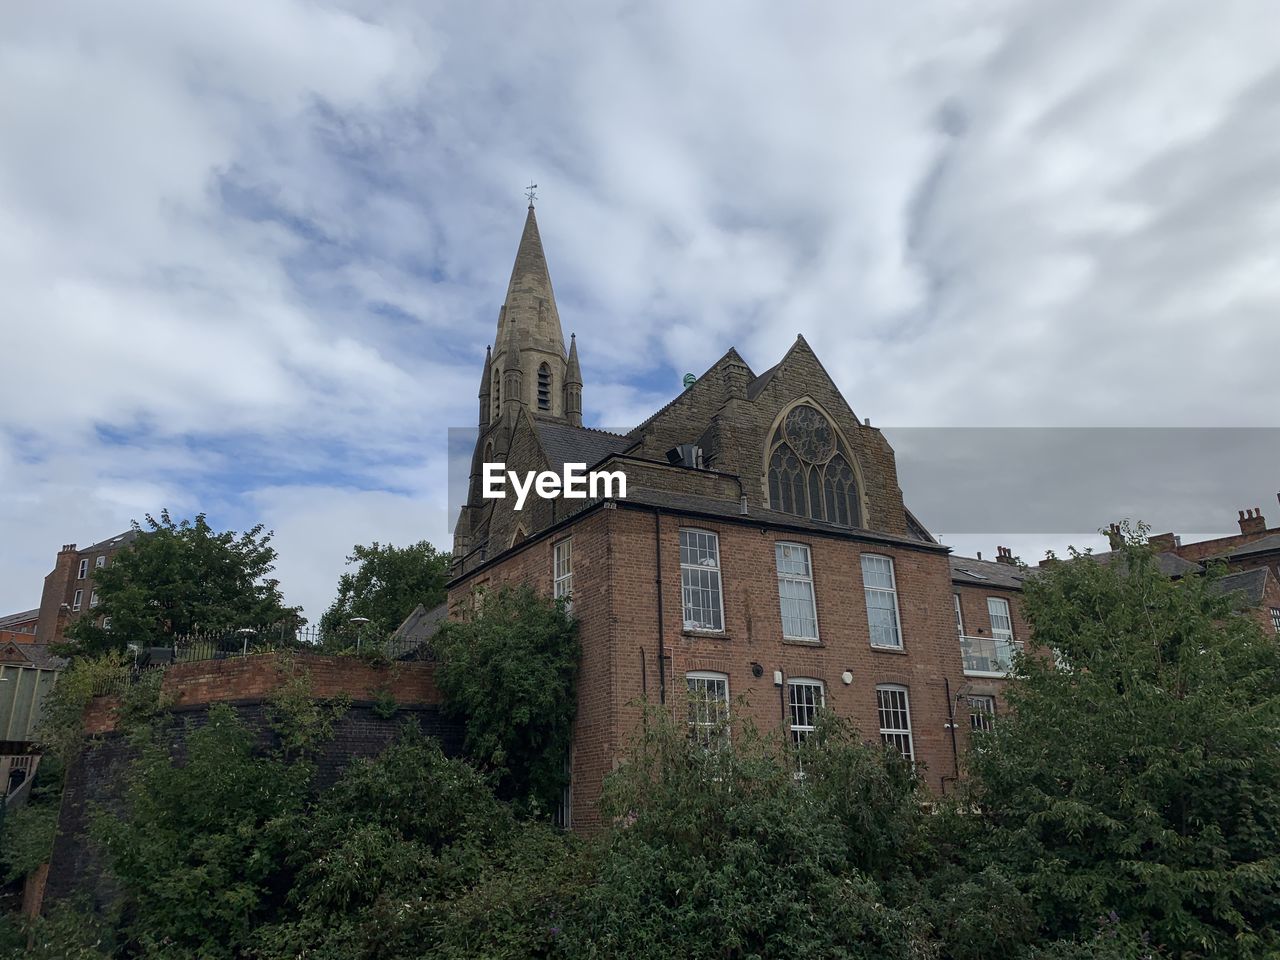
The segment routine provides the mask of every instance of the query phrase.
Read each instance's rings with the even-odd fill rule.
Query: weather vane
[[[529,201],[530,206],[532,206],[535,199],[536,199],[536,195],[535,191],[537,187],[536,183],[531,182],[526,191],[526,195]]]

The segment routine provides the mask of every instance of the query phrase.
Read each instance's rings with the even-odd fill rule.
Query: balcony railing
[[[1022,650],[1023,642],[1001,639],[959,636],[964,673],[968,675],[995,676],[1006,676],[1011,669],[1014,656]]]

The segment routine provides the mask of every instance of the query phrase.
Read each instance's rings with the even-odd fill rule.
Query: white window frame
[[[98,555],[95,560],[95,569],[99,569],[103,568],[106,564],[106,559],[105,555]]]
[[[97,607],[99,603],[98,590],[92,589],[89,604],[90,609]]]
[[[1273,627],[1276,633],[1280,635],[1280,608],[1274,607],[1270,607],[1270,615]]]
[[[794,677],[788,679],[788,705],[789,727],[793,744],[798,746],[814,731],[818,714],[825,706],[825,687],[821,680],[808,677]]]
[[[900,650],[904,648],[893,557],[877,554],[861,554],[861,563],[868,622],[870,644],[874,648]],[[885,629],[883,625],[875,623],[872,614],[873,610],[891,610],[893,619],[893,629],[897,643],[877,642],[877,631]],[[876,569],[882,562],[887,565],[888,587],[883,586],[879,583],[872,584],[868,582],[869,576],[883,577],[886,568]],[[887,597],[892,600],[891,606],[877,605],[873,606],[873,596],[882,600]]]
[[[685,630],[710,633],[724,633],[724,613],[723,590],[718,534],[711,531],[694,528],[681,528],[679,532],[683,622]],[[718,623],[697,619],[695,613],[713,614],[718,619]],[[708,605],[712,598],[716,604],[714,608]],[[701,557],[695,561],[691,557]]]
[[[111,616],[103,616],[101,626],[105,630],[110,630],[111,626]]]
[[[811,549],[808,545],[787,541],[775,542],[775,565],[777,574],[782,632],[784,639],[817,643],[820,639],[819,632]],[[804,605],[806,591],[809,616],[805,616],[801,609],[798,616],[788,616],[787,610],[789,602],[796,610]],[[803,572],[782,569],[785,562],[794,564],[798,562],[803,564]],[[810,632],[803,632],[809,622],[813,625]],[[797,555],[783,557],[789,551]],[[787,629],[791,620],[792,630]]]
[[[557,541],[553,547],[553,594],[556,599],[565,598],[566,602],[565,606],[566,612],[571,612],[572,608],[573,582],[572,537]]]
[[[1015,640],[1011,610],[1008,600],[1004,598],[990,596],[986,598],[991,628],[992,639],[998,641],[1002,640],[1012,644]],[[1007,628],[997,627],[997,618],[1001,618],[1008,624]]]
[[[717,734],[727,740],[729,735],[729,678],[727,674],[713,671],[694,671],[686,673],[686,695],[688,706],[687,720],[690,738],[699,741],[705,745],[710,745]],[[713,702],[718,706],[713,715],[710,706]]]
[[[88,558],[82,558],[79,562],[77,580],[85,580],[88,574]]]
[[[953,593],[957,633],[961,637],[965,636],[961,597],[959,593]]]
[[[997,714],[995,697],[991,695],[969,695],[967,699],[971,732],[989,732],[993,729]]]
[[[915,760],[910,714],[909,692],[905,685],[897,684],[881,684],[876,686],[877,711],[882,743],[895,748],[910,762],[914,764]]]
[[[79,589],[74,593],[71,611],[78,611],[81,609],[83,597],[83,590]]]

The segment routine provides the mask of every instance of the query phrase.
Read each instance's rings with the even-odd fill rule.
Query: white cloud
[[[588,420],[625,427],[668,399],[684,370],[699,372],[733,344],[763,370],[803,331],[860,414],[885,424],[1269,424],[1275,421],[1280,193],[1280,62],[1262,0],[1015,3],[1011,0],[925,5],[661,3],[422,5],[383,0],[186,5],[139,0],[123,5],[25,6],[9,13],[0,53],[0,127],[0,355],[21,380],[0,406],[0,532],[12,549],[0,563],[0,610],[32,604],[59,543],[109,535],[148,508],[205,509],[241,526],[278,516],[285,591],[321,604],[352,542],[443,538],[444,474],[432,481],[446,426],[472,423],[476,382],[519,234],[522,184],[539,181],[539,216],[566,330],[579,334]],[[332,539],[315,532],[332,513]]]

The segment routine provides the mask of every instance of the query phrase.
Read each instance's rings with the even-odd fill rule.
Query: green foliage
[[[1234,615],[1212,578],[1168,579],[1157,570],[1152,553],[1133,538],[1107,565],[1079,555],[1027,581],[1024,608],[1039,642],[1057,651],[1062,670],[1046,657],[1026,657],[1007,695],[1013,708],[971,756],[970,802],[979,814],[970,849],[975,863],[993,864],[1013,879],[1047,937],[1088,942],[1099,916],[1113,917],[1117,937],[1127,942],[1142,935],[1180,957],[1272,957],[1280,951],[1280,647],[1250,621]]]
[[[56,803],[30,803],[17,809],[3,811],[0,832],[0,878],[6,883],[20,880],[49,860],[57,824],[58,810]]]
[[[281,658],[280,668],[286,675],[284,682],[272,693],[267,704],[268,723],[277,737],[283,756],[287,758],[308,756],[332,738],[335,724],[350,708],[350,698],[345,696],[324,701],[315,698],[309,673],[299,670],[292,658]]]
[[[65,765],[77,756],[84,743],[83,716],[85,708],[96,693],[123,692],[128,682],[128,669],[126,659],[121,652],[111,651],[98,658],[78,657],[59,673],[56,683],[43,702],[35,737],[47,755],[51,754]]]
[[[482,777],[464,763],[445,758],[437,745],[407,723],[399,740],[374,761],[355,761],[338,783],[319,800],[290,854],[290,863],[297,867],[291,918],[262,930],[260,940],[264,957],[395,958],[535,955],[520,923],[494,924],[501,916],[524,918],[530,910],[537,914],[538,937],[546,937],[547,879],[557,873],[545,865],[566,862],[570,841],[546,827],[519,824],[508,806],[494,799]],[[515,903],[504,899],[518,890],[523,894]]]
[[[188,731],[182,762],[174,763],[167,736],[148,741],[129,775],[125,816],[119,819],[100,813],[94,830],[126,895],[119,928],[140,956],[157,957],[241,957],[254,939],[256,928],[279,908],[291,888],[290,873],[283,867],[310,784],[311,766],[259,754],[252,734],[225,704],[211,707],[206,724]]]
[[[94,617],[81,617],[66,631],[79,653],[123,650],[128,642],[146,646],[166,645],[175,634],[300,622],[299,609],[284,606],[277,580],[270,577],[277,555],[270,543],[272,535],[259,524],[239,535],[231,531],[215,533],[201,513],[192,520],[173,521],[166,510],[157,518],[147,515],[145,532],[136,522],[133,528],[144,533],[116,555],[110,564],[93,572],[99,603]],[[108,631],[98,625],[104,615],[112,620]]]
[[[887,887],[907,881],[902,871],[918,841],[922,817],[917,783],[900,756],[860,743],[850,727],[826,717],[819,732],[797,757],[779,735],[762,736],[749,728],[736,729],[731,743],[710,751],[665,717],[652,715],[629,760],[609,781],[604,810],[616,825],[598,851],[592,883],[582,895],[575,922],[565,927],[564,948],[569,957],[734,957],[797,956],[889,958],[918,956],[922,945],[908,912],[888,901]]]
[[[390,720],[398,713],[399,706],[391,690],[384,688],[376,691],[371,707],[374,714],[383,720]]]
[[[450,556],[439,552],[425,540],[406,547],[379,544],[375,540],[370,546],[355,545],[346,563],[359,565],[354,572],[343,573],[339,580],[337,598],[320,620],[322,632],[329,642],[344,646],[354,644],[354,629],[349,622],[352,618],[367,618],[370,622],[362,628],[368,636],[382,638],[390,635],[420,603],[429,609],[444,601]]]
[[[111,933],[102,920],[80,905],[71,906],[60,904],[51,907],[33,922],[24,922],[17,917],[0,915],[0,958],[7,960],[102,960],[117,955],[112,946]]]
[[[518,800],[533,809],[554,810],[565,782],[565,763],[570,743],[570,730],[576,707],[576,685],[580,655],[576,624],[565,612],[563,603],[552,602],[527,588],[507,588],[487,595],[482,612],[469,622],[447,621],[434,642],[442,662],[435,676],[448,712],[464,722],[466,753],[485,770],[494,774],[499,797]]]

